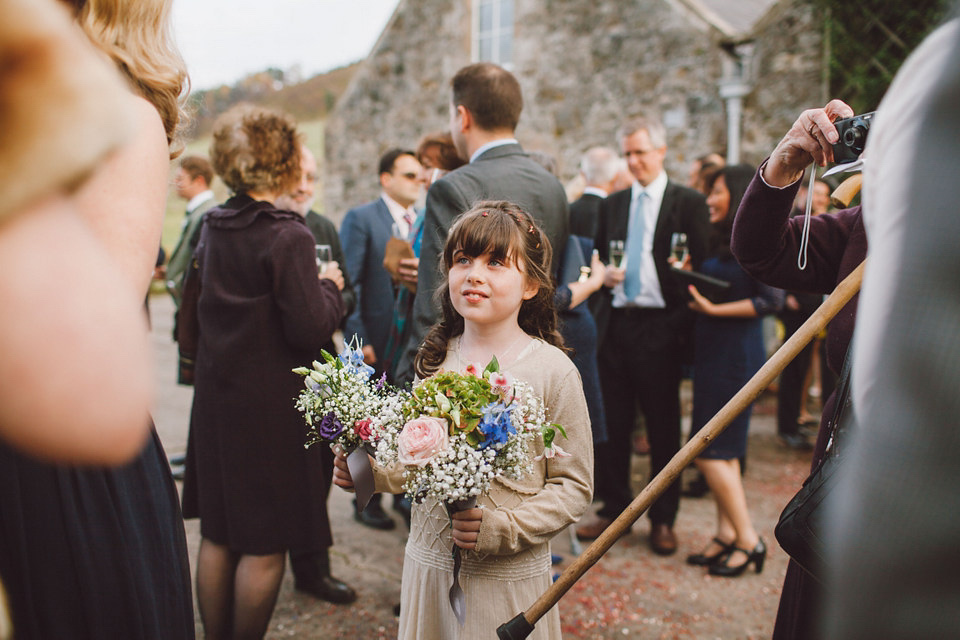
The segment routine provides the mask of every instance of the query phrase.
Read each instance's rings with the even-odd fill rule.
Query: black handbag
[[[780,545],[798,565],[819,582],[822,583],[828,543],[825,537],[826,503],[838,480],[838,472],[843,462],[855,424],[850,393],[850,379],[851,357],[848,349],[838,385],[836,403],[832,418],[825,427],[828,431],[828,441],[822,460],[806,480],[800,490],[785,507],[775,528],[775,535]]]

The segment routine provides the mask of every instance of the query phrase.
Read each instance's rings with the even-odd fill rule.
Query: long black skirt
[[[115,468],[57,466],[33,460],[0,443],[0,577],[7,591],[15,638],[19,640],[63,638],[90,639],[122,638],[132,640],[194,638],[194,619],[185,534],[176,489],[159,439],[154,429],[142,453],[130,464]]]

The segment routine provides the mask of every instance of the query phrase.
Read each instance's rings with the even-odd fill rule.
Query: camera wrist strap
[[[799,250],[798,255],[798,269],[805,270],[807,263],[807,253],[809,238],[809,230],[811,217],[812,203],[816,178],[816,164],[812,162],[810,170],[810,177],[808,185],[804,221]]]

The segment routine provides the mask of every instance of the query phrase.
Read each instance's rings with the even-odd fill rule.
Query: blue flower
[[[348,346],[343,352],[339,354],[339,358],[349,372],[359,375],[363,380],[367,380],[374,372],[374,368],[364,363],[362,351],[359,347],[353,348]]]
[[[477,427],[484,436],[484,440],[478,445],[481,450],[492,446],[499,450],[507,441],[510,435],[514,434],[515,430],[511,422],[512,407],[508,407],[501,403],[493,403],[485,407],[482,411],[483,416]]]
[[[325,440],[333,441],[344,429],[342,423],[336,417],[332,411],[323,416],[316,428],[319,436]]]

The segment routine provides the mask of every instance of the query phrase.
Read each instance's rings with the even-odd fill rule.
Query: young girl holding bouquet
[[[528,608],[550,586],[550,539],[580,517],[591,501],[593,458],[588,412],[578,372],[560,346],[550,271],[551,246],[528,213],[509,202],[479,202],[452,226],[442,257],[442,320],[430,330],[416,358],[415,367],[421,380],[442,371],[479,372],[495,357],[503,374],[528,384],[546,406],[548,421],[562,425],[567,435],[544,456],[544,443],[538,438],[532,446],[533,471],[516,480],[505,476],[494,479],[488,491],[477,498],[477,506],[449,515],[443,502],[431,497],[413,505],[411,529],[406,547],[401,592],[400,638],[491,638],[497,627]],[[465,623],[461,627],[451,607],[448,595],[453,578],[452,549],[457,545],[463,562],[458,576],[466,601]],[[395,493],[402,491],[402,467],[375,468],[376,489]],[[560,638],[560,617],[555,607],[539,621],[531,638]],[[334,483],[348,490],[354,486],[344,458],[338,455]]]

